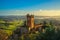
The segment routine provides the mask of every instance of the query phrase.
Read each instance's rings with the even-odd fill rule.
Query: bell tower
[[[34,27],[34,15],[31,15],[27,14],[27,26],[31,29],[35,28]]]

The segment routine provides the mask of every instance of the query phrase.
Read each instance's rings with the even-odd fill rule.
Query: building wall
[[[34,28],[34,17],[31,16],[31,21],[30,19],[31,23],[31,28]]]

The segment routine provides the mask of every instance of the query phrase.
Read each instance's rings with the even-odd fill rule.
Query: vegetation
[[[17,20],[19,21],[15,20],[11,22],[6,22],[2,20],[0,22],[0,40],[60,40],[60,31],[57,27],[56,29],[54,25],[52,25],[52,22],[48,23],[47,24],[44,20],[44,24],[43,22],[45,28],[43,29],[41,30],[43,31],[35,31],[35,33],[29,33],[29,31],[25,33],[21,33],[20,31],[22,30],[19,28],[23,28],[22,27],[27,29],[28,31],[26,24],[26,22],[21,20]],[[25,30],[25,29],[24,28],[24,30]]]
[[[14,29],[15,30],[22,25],[23,25],[23,21],[21,20],[16,20],[8,22],[4,21],[5,20],[0,20],[0,40],[5,40],[4,36],[5,34],[5,38],[7,35],[8,37],[13,34]],[[6,40],[8,40],[7,38]]]

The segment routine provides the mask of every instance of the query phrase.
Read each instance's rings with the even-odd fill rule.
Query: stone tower
[[[33,29],[34,27],[34,15],[31,15],[27,14],[27,27],[28,25],[29,29]]]

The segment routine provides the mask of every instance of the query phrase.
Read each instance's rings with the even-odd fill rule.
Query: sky
[[[2,16],[7,15],[25,15],[29,13],[29,14],[33,14],[39,16],[60,16],[60,0],[0,0],[0,16],[4,15]]]

